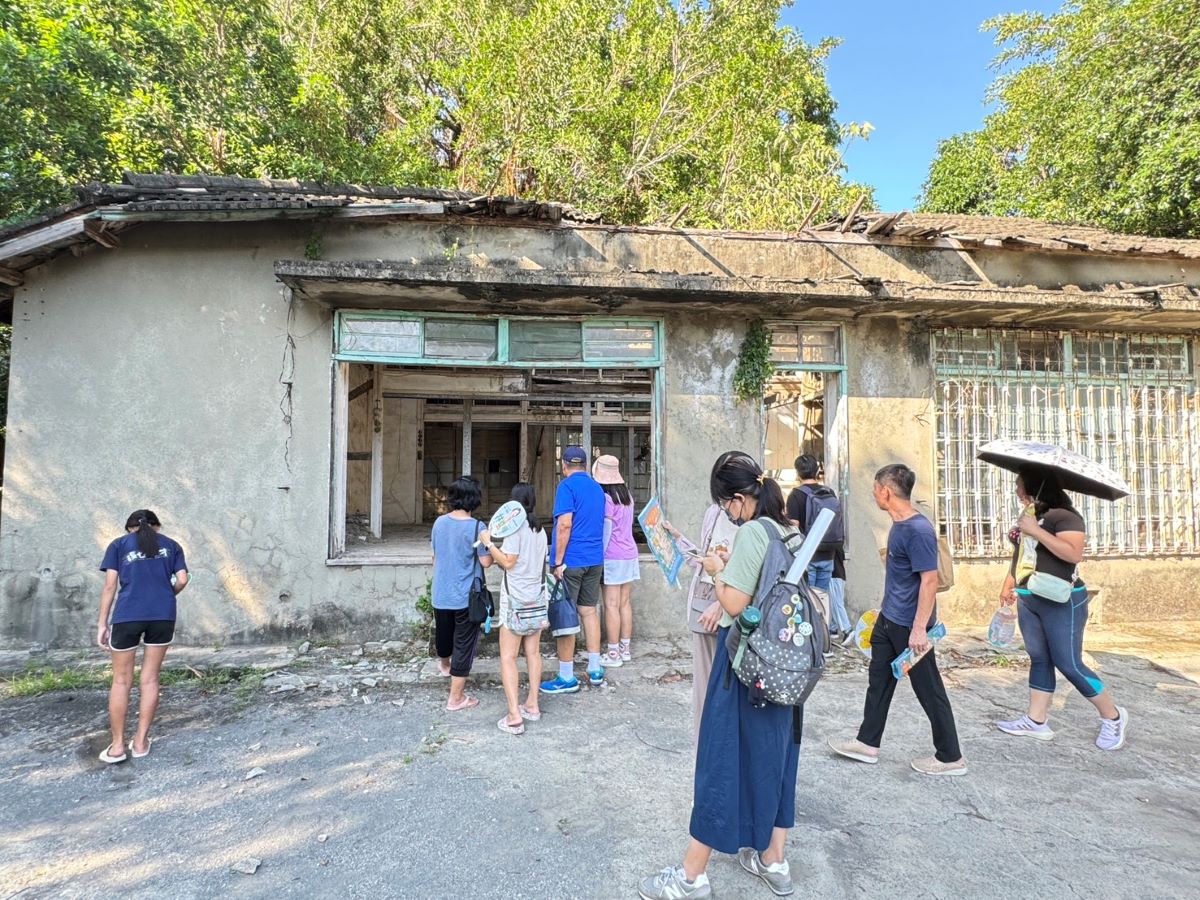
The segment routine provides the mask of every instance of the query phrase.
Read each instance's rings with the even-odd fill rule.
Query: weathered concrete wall
[[[875,472],[884,465],[898,462],[908,465],[918,474],[914,497],[920,509],[933,519],[932,502],[934,486],[932,383],[928,333],[913,329],[908,322],[886,319],[864,319],[847,328],[849,500],[846,511],[848,549],[847,560],[847,604],[858,613],[878,605],[882,597],[884,572],[877,549],[885,546],[891,519],[875,505],[871,490]]]
[[[182,596],[178,639],[188,643],[253,641],[312,634],[344,638],[393,634],[409,621],[429,570],[424,566],[327,566],[330,453],[330,314],[298,299],[291,333],[296,343],[289,427],[279,406],[285,391],[279,380],[287,332],[287,301],[272,273],[273,259],[300,255],[309,231],[302,226],[183,226],[135,231],[116,252],[61,259],[32,273],[17,294],[3,519],[0,523],[0,643],[88,644],[92,640],[100,581],[95,565],[131,509],[153,507],[187,551],[194,582]],[[745,325],[679,314],[666,321],[663,437],[666,499],[678,523],[695,532],[708,500],[707,473],[717,452],[732,446],[757,452],[761,427],[756,409],[730,401],[732,374]],[[656,565],[646,560],[634,602],[641,634],[675,633],[683,626],[683,592],[667,588]],[[400,472],[385,473],[390,518],[400,519],[415,496]],[[398,246],[392,233],[391,253],[443,255],[441,243]],[[326,236],[326,244],[355,257],[381,251]],[[370,449],[365,415],[352,431],[352,450]],[[517,229],[511,253],[522,254],[520,240],[541,241],[541,230]],[[385,449],[410,439],[411,430],[400,426],[385,438]]]
[[[148,504],[187,550],[195,580],[181,599],[180,640],[193,643],[269,640],[309,634],[342,638],[389,636],[409,622],[428,571],[425,566],[328,566],[331,317],[327,310],[299,297],[289,326],[287,298],[272,274],[275,259],[301,257],[314,225],[280,223],[144,226],[124,234],[121,248],[65,256],[31,272],[16,291],[3,517],[0,521],[0,644],[90,645],[100,581],[95,565],[131,509]],[[638,237],[622,232],[418,223],[382,226],[322,225],[326,258],[440,261],[462,254],[499,266],[621,270],[775,272],[802,277],[830,264],[820,246],[772,241],[697,241],[691,236]],[[932,389],[926,336],[893,320],[866,318],[849,324],[850,603],[858,611],[878,603],[883,577],[877,554],[889,522],[870,502],[870,477],[881,464],[903,460],[918,470],[918,500],[933,497]],[[676,525],[695,533],[708,500],[707,473],[717,453],[733,447],[760,453],[762,424],[757,409],[731,400],[731,382],[746,315],[710,312],[701,296],[694,307],[667,310],[661,428],[665,500]],[[1162,618],[1193,610],[1197,560],[1089,563],[1084,574],[1101,590],[1106,617]],[[655,565],[646,562],[634,602],[640,634],[679,633],[683,622],[683,592],[666,589]],[[942,604],[948,618],[981,620],[995,596],[995,568],[970,566]],[[385,473],[390,519],[417,495],[391,472]],[[384,439],[388,448],[410,439],[401,425]],[[295,341],[294,368],[286,359],[289,332]],[[897,251],[897,272],[915,263]],[[402,291],[393,289],[392,304],[410,303]]]
[[[191,226],[132,232],[118,251],[63,258],[34,272],[16,295],[3,518],[0,522],[0,642],[87,646],[92,641],[100,579],[96,569],[102,552],[134,507],[151,506],[186,549],[194,580],[181,598],[180,640],[193,643],[253,641],[313,633],[343,637],[390,632],[412,617],[413,601],[425,581],[422,571],[399,567],[326,568],[330,469],[330,315],[300,300],[291,329],[296,345],[289,427],[280,408],[286,389],[279,383],[288,327],[286,299],[271,271],[274,258],[302,253],[307,231],[289,227]]]

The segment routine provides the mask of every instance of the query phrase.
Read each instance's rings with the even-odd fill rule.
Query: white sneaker
[[[621,644],[619,647],[620,658],[622,662],[630,662],[632,658],[629,644]]]
[[[687,881],[683,867],[678,865],[663,869],[660,873],[642,880],[639,886],[639,894],[642,900],[705,900],[712,897],[712,891],[706,873],[700,873],[694,881]]]
[[[604,655],[602,660],[605,668],[619,668],[623,663],[621,656],[618,650],[609,649]]]
[[[1103,750],[1118,750],[1125,744],[1125,737],[1128,721],[1126,709],[1117,706],[1118,716],[1116,720],[1101,719],[1101,727],[1096,742],[1097,747]]]
[[[762,879],[776,896],[785,896],[794,893],[794,886],[791,878],[789,865],[786,859],[781,862],[768,865],[763,863],[757,850],[744,848],[738,851],[738,861],[746,871]]]
[[[1025,736],[1044,741],[1053,739],[1054,733],[1047,723],[1039,724],[1030,718],[1027,713],[1017,719],[1008,721],[996,721],[996,727],[1004,733],[1020,736]]]

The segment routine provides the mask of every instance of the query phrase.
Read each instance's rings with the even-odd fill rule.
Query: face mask
[[[736,527],[740,527],[744,524],[746,520],[740,517],[736,518],[730,513],[727,507],[722,507],[722,511],[726,517],[728,521]]]

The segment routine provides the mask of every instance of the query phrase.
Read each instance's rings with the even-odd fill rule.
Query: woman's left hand
[[[708,554],[710,555],[705,556],[702,562],[704,570],[710,577],[716,575],[725,569],[725,561],[713,553]]]
[[[485,529],[479,534],[479,541],[482,545],[486,546],[490,545],[491,537],[489,530]]]
[[[1022,515],[1017,524],[1020,531],[1025,534],[1032,535],[1041,530],[1041,526],[1038,523],[1037,519],[1033,516],[1027,515]]]

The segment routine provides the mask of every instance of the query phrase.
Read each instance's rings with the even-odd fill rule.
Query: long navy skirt
[[[716,649],[699,732],[690,834],[698,841],[721,852],[732,854],[743,848],[766,850],[774,827],[791,828],[795,822],[795,796],[799,750],[793,719],[793,708],[769,704],[759,710],[750,705],[747,688],[731,673],[726,645],[728,627],[718,630]]]

